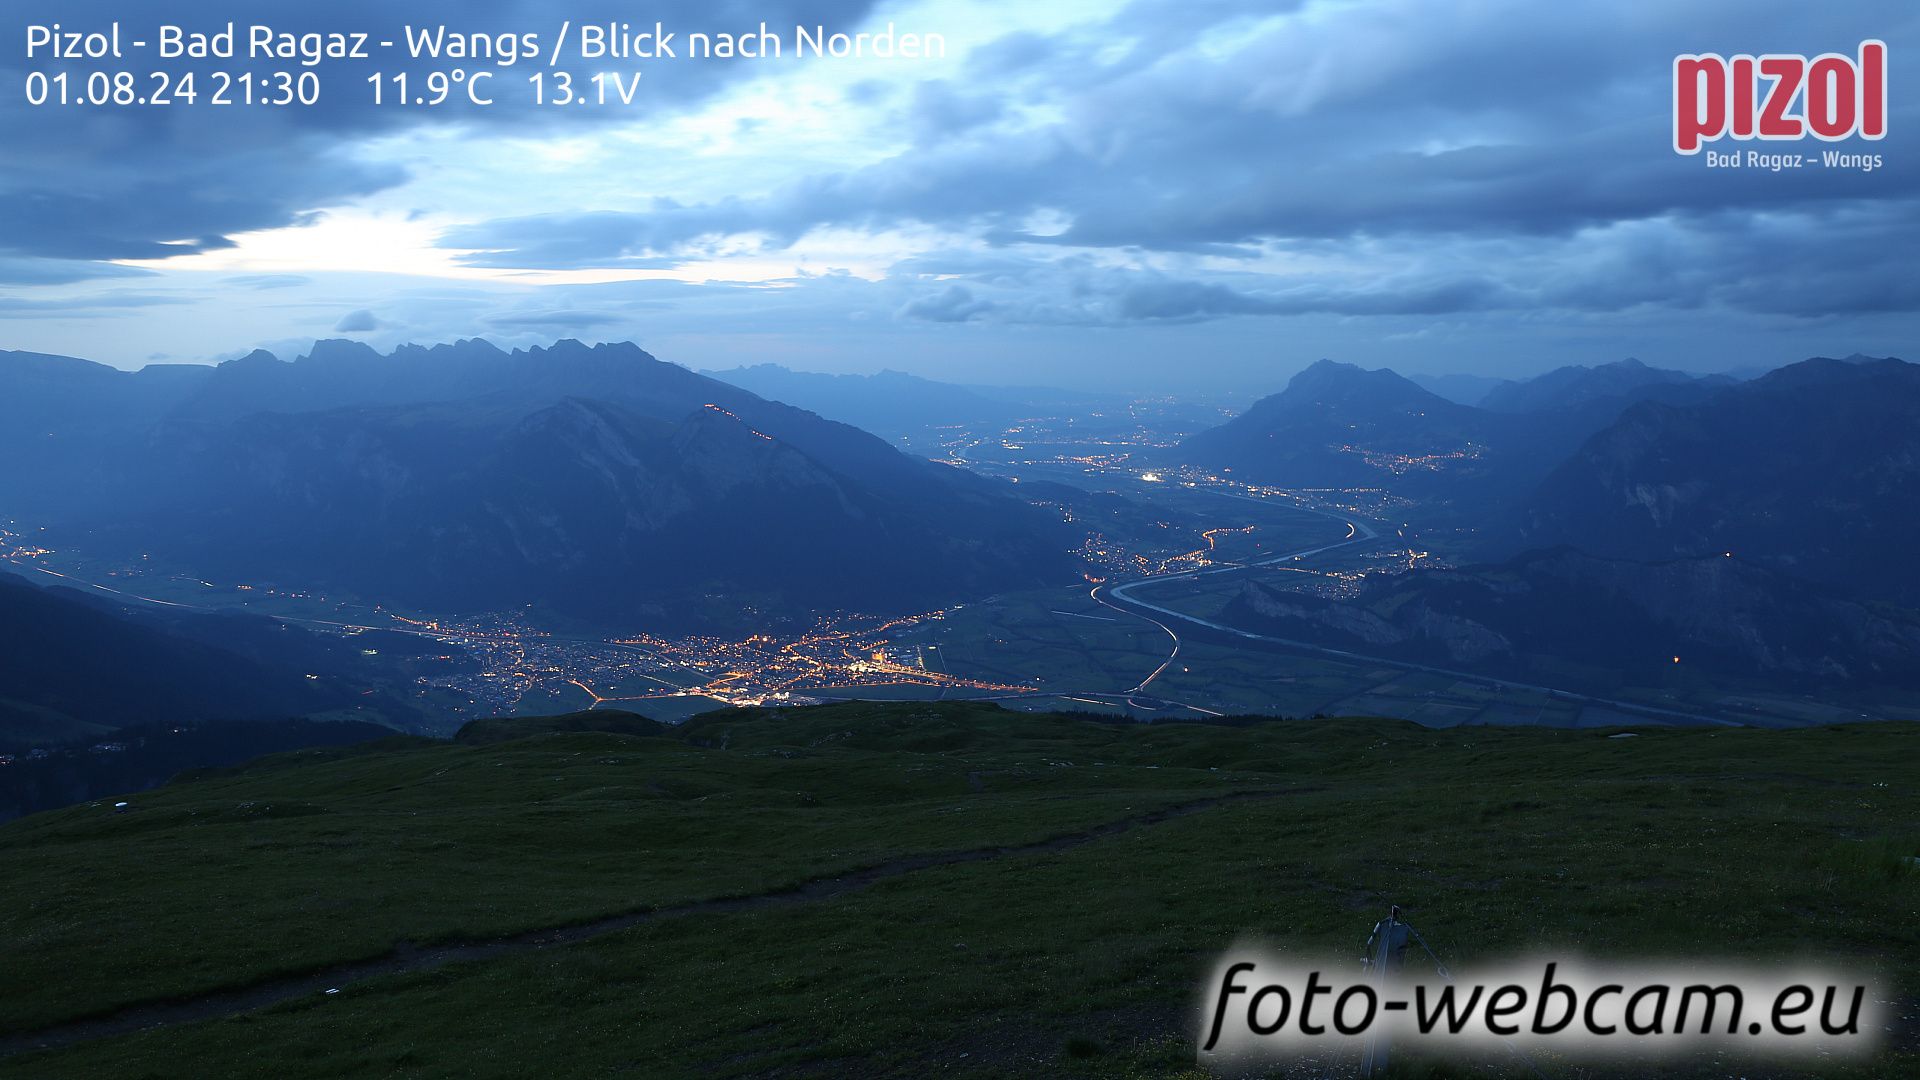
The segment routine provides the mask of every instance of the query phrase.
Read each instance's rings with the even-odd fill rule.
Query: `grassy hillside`
[[[1539,946],[1610,955],[1780,956],[1811,951],[1891,975],[1910,1014],[1920,963],[1920,879],[1903,859],[1920,852],[1920,797],[1912,786],[1917,727],[1891,724],[1796,731],[1649,731],[1625,740],[1585,731],[1429,730],[1389,721],[1137,726],[1003,712],[990,706],[901,704],[716,713],[663,732],[642,721],[582,732],[552,718],[447,744],[422,740],[278,756],[139,795],[127,814],[85,805],[0,826],[1,1076],[503,1076],[1182,1075],[1192,1072],[1196,989],[1211,959],[1244,933],[1358,956],[1372,921],[1397,902],[1456,971]],[[1833,1075],[1884,1076],[1920,1068],[1910,1034],[1875,1061]],[[1599,1075],[1543,1060],[1549,1076]]]

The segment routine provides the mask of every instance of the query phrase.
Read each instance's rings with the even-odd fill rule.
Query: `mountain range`
[[[1920,506],[1920,365],[1858,356],[1794,363],[1747,382],[1661,371],[1634,362],[1554,371],[1536,380],[1493,388],[1477,408],[1442,400],[1393,373],[1320,362],[1228,425],[1189,439],[1182,452],[1241,477],[1294,486],[1373,486],[1426,501],[1427,510],[1451,501],[1476,540],[1467,547],[1479,565],[1398,575],[1342,602],[1251,583],[1222,614],[1232,624],[1279,636],[1562,685],[1627,681],[1645,685],[1703,674],[1796,691],[1838,684],[1910,686],[1920,668],[1920,563],[1911,557]],[[1665,671],[1679,654],[1684,671]]]
[[[1490,389],[1479,403],[1480,407],[1499,412],[1517,413],[1582,411],[1596,408],[1616,414],[1628,403],[1649,399],[1681,402],[1699,399],[1712,390],[1735,384],[1738,380],[1725,375],[1698,376],[1675,370],[1652,368],[1632,358],[1599,366],[1564,366],[1527,380],[1505,381]]]
[[[1627,407],[1647,399],[1679,404],[1702,400],[1734,381],[1723,376],[1699,377],[1648,367],[1633,359],[1596,367],[1568,366],[1524,382],[1503,382],[1488,389],[1477,407],[1450,400],[1388,369],[1370,370],[1322,359],[1295,376],[1283,392],[1262,399],[1232,421],[1189,437],[1178,449],[1183,461],[1232,471],[1239,478],[1294,487],[1391,487],[1408,494],[1483,504],[1508,500],[1526,491],[1591,435],[1610,425]]]
[[[341,589],[389,602],[457,610],[540,609],[605,626],[688,626],[792,614],[820,606],[854,609],[937,606],[955,598],[1059,579],[1073,572],[1056,519],[1016,498],[1007,486],[902,454],[870,434],[660,361],[631,344],[587,346],[575,341],[510,352],[475,339],[381,354],[360,343],[324,340],[290,363],[261,351],[212,368],[124,373],[69,358],[0,354],[3,450],[24,466],[0,477],[0,507],[113,550],[137,550],[208,577],[272,580]]]
[[[1261,399],[1228,423],[1190,436],[1178,447],[1184,461],[1231,470],[1238,478],[1297,487],[1361,486],[1400,476],[1415,484],[1442,472],[1449,481],[1484,477],[1505,431],[1494,415],[1448,401],[1386,369],[1371,370],[1322,359],[1295,376],[1283,392]]]
[[[1520,505],[1511,543],[1531,547],[1571,544],[1600,555],[1647,560],[1726,554],[1871,598],[1920,607],[1920,568],[1911,555],[1920,519],[1920,366],[1893,359],[1854,358],[1805,360],[1688,404],[1641,401],[1579,447]]]

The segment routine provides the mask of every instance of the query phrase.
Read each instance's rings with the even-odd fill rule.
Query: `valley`
[[[435,642],[469,661],[411,688],[440,717],[424,730],[445,732],[474,717],[615,708],[674,722],[714,707],[867,699],[992,700],[1014,708],[1082,710],[1147,719],[1262,713],[1287,716],[1396,715],[1434,727],[1481,723],[1601,727],[1622,722],[1788,726],[1882,717],[1920,718],[1901,697],[1872,693],[1791,694],[1703,679],[1669,678],[1604,694],[1580,692],[1577,662],[1560,669],[1565,680],[1503,678],[1223,623],[1220,615],[1253,581],[1329,599],[1350,599],[1368,584],[1469,559],[1478,537],[1455,513],[1392,492],[1409,465],[1376,462],[1384,483],[1337,488],[1291,489],[1233,479],[1233,471],[1177,463],[1177,444],[1206,418],[1189,406],[1150,399],[1046,415],[929,426],[896,438],[955,467],[1012,486],[1080,532],[1080,581],[915,611],[823,611],[771,618],[751,634],[678,633],[645,624],[602,629],[530,609],[474,613],[427,610],[285,582],[214,582],[157,568],[152,559],[98,558],[50,547],[44,531],[18,522],[0,527],[0,553],[17,569],[141,602],[205,610],[238,609],[349,636],[385,629]]]

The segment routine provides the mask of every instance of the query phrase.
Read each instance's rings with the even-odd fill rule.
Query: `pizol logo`
[[[1705,143],[1728,137],[1738,140],[1798,140],[1809,136],[1829,142],[1855,137],[1877,141],[1886,135],[1888,48],[1882,40],[1862,41],[1854,58],[1832,52],[1809,58],[1799,54],[1734,55],[1686,54],[1675,57],[1673,68],[1673,150],[1682,155],[1697,155]]]

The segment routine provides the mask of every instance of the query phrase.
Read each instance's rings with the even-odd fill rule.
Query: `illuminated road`
[[[1099,586],[1092,591],[1093,599],[1111,609],[1136,616],[1166,631],[1173,644],[1172,653],[1129,694],[1138,693],[1162,674],[1179,654],[1181,639],[1172,626],[1182,624],[1218,634],[1350,662],[1387,666],[1503,689],[1541,694],[1553,698],[1690,723],[1737,727],[1742,725],[1732,720],[1597,697],[1564,690],[1332,648],[1308,642],[1255,633],[1165,607],[1132,595],[1136,590],[1182,579],[1229,573],[1251,574],[1261,567],[1296,561],[1378,538],[1378,533],[1364,522],[1314,510],[1348,524],[1348,537],[1336,542],[1293,551],[1254,562],[1144,578],[1111,587]],[[1247,496],[1227,495],[1260,502]]]
[[[578,638],[518,625],[462,625],[380,612],[366,623],[272,614],[284,622],[345,631],[382,629],[492,650],[493,668],[507,678],[508,707],[548,677],[586,695],[591,708],[673,697],[710,697],[731,705],[756,704],[794,694],[830,699],[859,696],[859,687],[907,683],[987,701],[1047,697],[1154,713],[1174,709],[1215,716],[1216,711],[1147,693],[1183,654],[1182,632],[1310,654],[1346,662],[1393,667],[1504,690],[1520,691],[1670,720],[1739,726],[1733,721],[1362,654],[1245,630],[1154,603],[1139,594],[1162,583],[1232,574],[1252,576],[1271,568],[1370,544],[1382,535],[1364,519],[1279,499],[1204,488],[1218,497],[1305,511],[1343,523],[1347,532],[1340,539],[1240,562],[1208,563],[1216,533],[1240,530],[1216,529],[1206,533],[1208,548],[1160,563],[1165,567],[1192,558],[1201,566],[1090,589],[1090,600],[1124,616],[1149,623],[1167,636],[1169,652],[1128,690],[1041,691],[1037,687],[966,678],[928,668],[924,649],[915,658],[887,652],[892,629],[940,617],[942,612],[828,624],[781,644],[757,636],[741,642],[702,638],[674,641],[652,638]],[[15,562],[16,566],[130,601],[194,610],[218,609],[154,598],[79,579],[38,564]],[[659,666],[649,672],[611,667],[593,652],[608,649],[639,654]],[[639,678],[662,687],[659,691],[595,689],[606,678]],[[541,648],[543,669],[528,664],[530,647]],[[498,696],[484,687],[462,687],[469,694]],[[1072,612],[1056,612],[1064,617],[1099,618]]]
[[[1126,692],[1127,697],[1141,692],[1167,669],[1178,657],[1181,645],[1178,635],[1171,627],[1149,616],[1108,602],[1099,595],[1103,586],[1094,586],[1088,594],[1092,600],[1115,611],[1142,619],[1158,627],[1170,637],[1172,649],[1166,659],[1135,686]],[[1174,577],[1185,577],[1191,574],[1180,574],[1144,580],[1168,580]]]
[[[1377,539],[1378,533],[1366,522],[1320,510],[1301,507],[1309,512],[1343,522],[1349,528],[1346,537],[1335,542],[1283,553],[1245,564],[1230,564],[1145,578],[1112,587],[1096,586],[1089,592],[1092,600],[1110,609],[1142,619],[1158,627],[1167,634],[1171,642],[1170,654],[1138,684],[1124,694],[1131,702],[1132,695],[1141,693],[1173,664],[1180,652],[1181,642],[1179,635],[1170,625],[1139,610],[1143,608],[1181,620],[1213,627],[1217,625],[1128,596],[1132,590],[1147,585],[1228,573],[1246,572],[1254,568],[1303,559],[1336,549]],[[1217,495],[1260,503],[1268,500],[1227,492],[1214,491]],[[1127,607],[1111,602],[1101,595],[1104,590],[1115,599],[1134,606]]]

